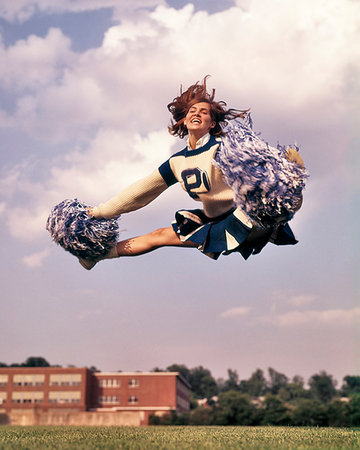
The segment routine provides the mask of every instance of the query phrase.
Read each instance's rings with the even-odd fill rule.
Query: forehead
[[[206,102],[199,102],[190,106],[189,111],[192,109],[201,110],[211,111],[210,110],[210,104]]]

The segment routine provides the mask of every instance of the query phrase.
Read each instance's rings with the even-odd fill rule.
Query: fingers
[[[287,160],[295,163],[304,168],[304,163],[298,151],[290,147],[291,148],[288,148],[285,154]]]

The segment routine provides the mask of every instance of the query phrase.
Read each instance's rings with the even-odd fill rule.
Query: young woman
[[[259,253],[266,244],[270,241],[278,245],[296,244],[297,241],[287,223],[281,224],[281,216],[276,224],[263,228],[256,227],[245,212],[234,205],[234,192],[225,181],[221,170],[213,163],[224,133],[222,127],[226,120],[238,118],[246,119],[247,111],[242,110],[227,109],[225,102],[215,100],[215,89],[211,94],[206,91],[206,76],[201,83],[196,83],[183,92],[167,106],[173,118],[169,130],[170,134],[182,138],[188,136],[186,148],[171,157],[147,177],[136,182],[105,203],[89,209],[89,214],[96,218],[112,218],[142,208],[151,202],[170,186],[178,182],[193,199],[202,203],[202,209],[177,211],[172,226],[155,230],[147,234],[121,241],[104,257],[91,260],[79,259],[82,266],[89,271],[101,259],[141,255],[162,247],[195,247],[212,259],[216,259],[221,255],[239,251],[246,260],[252,254]],[[296,151],[291,149],[286,153],[286,158],[298,164],[303,164],[301,158]]]

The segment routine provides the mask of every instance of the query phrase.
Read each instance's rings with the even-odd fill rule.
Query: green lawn
[[[360,448],[360,430],[333,428],[260,427],[207,427],[203,426],[195,427],[189,426],[167,427],[44,427],[0,426],[0,449],[89,449],[205,449],[267,449],[271,448],[286,449],[350,449]]]

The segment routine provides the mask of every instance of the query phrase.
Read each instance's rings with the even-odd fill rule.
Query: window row
[[[102,404],[111,404],[120,403],[120,398],[117,396],[100,396],[99,399],[99,403]],[[128,404],[133,405],[137,405],[138,403],[138,398],[135,396],[129,396],[128,399]]]
[[[82,374],[50,374],[50,386],[76,386],[81,385],[82,378]],[[45,374],[21,374],[13,376],[13,385],[18,386],[40,386],[44,385],[45,381]],[[0,375],[0,386],[7,386],[9,379],[9,375]]]
[[[80,402],[81,398],[81,391],[50,391],[48,397],[48,401],[51,403],[76,403]],[[31,392],[13,392],[10,400],[14,403],[40,403],[44,401],[44,392],[29,391]],[[6,403],[7,394],[6,392],[0,392],[0,404]]]
[[[120,387],[121,384],[120,379],[111,379],[101,378],[103,379],[99,379],[99,386],[102,387]],[[131,387],[139,387],[139,379],[134,379],[129,379],[128,382],[128,386]]]

